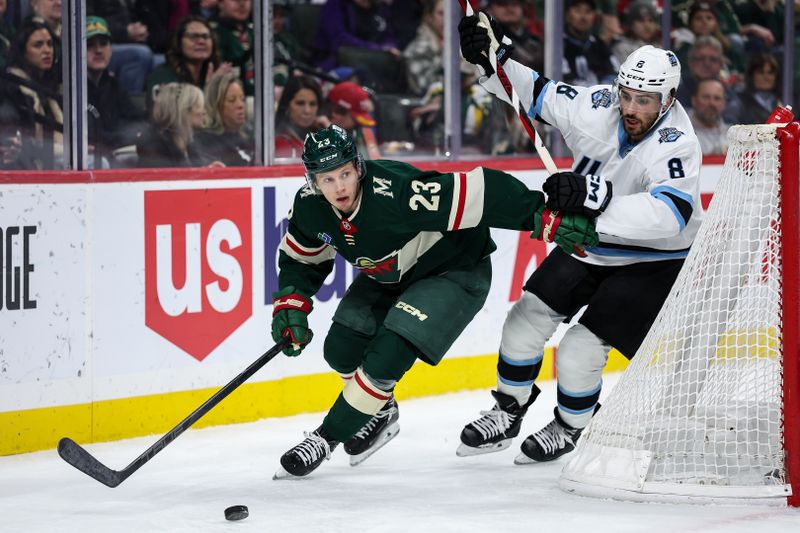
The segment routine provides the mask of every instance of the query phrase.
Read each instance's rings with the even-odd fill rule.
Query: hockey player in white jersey
[[[647,45],[633,52],[622,65],[614,84],[580,87],[553,81],[510,58],[513,44],[484,13],[462,19],[459,25],[462,55],[482,70],[481,84],[501,99],[509,101],[488,57],[491,46],[531,117],[559,128],[575,158],[573,171],[552,174],[543,185],[549,209],[583,213],[595,218],[600,244],[586,248],[584,257],[555,248],[527,280],[522,297],[509,312],[501,334],[494,407],[463,428],[458,455],[463,456],[502,450],[519,434],[522,418],[540,391],[534,383],[541,369],[544,345],[561,322],[570,321],[584,306],[585,312],[567,331],[559,345],[557,360],[558,388],[554,420],[525,440],[515,464],[554,460],[571,450],[598,407],[603,369],[612,346],[631,359],[644,339],[675,280],[700,225],[702,214],[699,192],[700,147],[686,112],[675,97],[682,70],[675,53]]]

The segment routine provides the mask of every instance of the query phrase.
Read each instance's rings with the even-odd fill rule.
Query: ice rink
[[[381,532],[436,531],[471,532],[518,531],[590,533],[621,532],[800,532],[800,509],[627,503],[589,499],[563,493],[556,484],[563,462],[515,467],[512,463],[521,439],[504,452],[467,458],[455,457],[459,434],[463,425],[492,404],[488,391],[476,391],[400,402],[400,435],[359,467],[350,467],[341,446],[309,479],[272,481],[281,454],[302,439],[302,431],[314,429],[322,419],[322,413],[236,425],[188,431],[117,488],[109,489],[64,463],[54,450],[0,458],[0,532],[220,532],[243,531],[276,532],[377,531]],[[155,436],[86,446],[105,465],[118,469],[128,464],[159,437]],[[524,421],[523,436],[535,431],[551,420],[555,396],[554,382],[544,382],[542,393]],[[236,503],[249,506],[250,518],[237,522],[225,521],[223,509]]]

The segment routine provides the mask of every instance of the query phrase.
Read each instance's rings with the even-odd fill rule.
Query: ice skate
[[[497,402],[491,410],[481,412],[481,417],[465,426],[460,435],[461,444],[456,452],[457,456],[463,457],[500,451],[510,446],[512,439],[518,435],[523,417],[538,394],[538,389],[534,388],[530,399],[524,406],[520,406],[514,397],[495,391],[491,392]]]
[[[299,478],[307,475],[319,467],[323,460],[330,459],[331,452],[339,445],[337,441],[331,439],[321,427],[310,433],[305,432],[305,439],[285,453],[280,460],[281,466],[273,476],[273,480]]]
[[[554,411],[555,418],[542,429],[527,437],[521,446],[521,452],[515,459],[514,463],[519,465],[552,461],[574,450],[578,440],[582,432],[582,428],[573,428],[561,419],[556,407]]]
[[[354,436],[344,443],[344,450],[350,457],[350,465],[355,466],[361,463],[385,445],[399,433],[400,428],[398,423],[399,411],[393,395],[382,409],[365,424]]]

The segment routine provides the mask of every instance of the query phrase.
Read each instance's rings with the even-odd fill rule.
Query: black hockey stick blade
[[[113,488],[119,485],[226,397],[254,374],[290,343],[289,339],[283,339],[260,357],[178,424],[163,436],[126,467],[118,471],[105,466],[81,446],[71,439],[66,437],[60,440],[58,446],[58,453],[65,461],[77,469],[107,486]]]
[[[67,437],[63,437],[59,442],[58,447],[58,453],[65,461],[86,474],[107,486],[113,488],[119,485],[128,476],[124,476],[121,472],[111,469],[102,464],[93,456],[73,440]]]

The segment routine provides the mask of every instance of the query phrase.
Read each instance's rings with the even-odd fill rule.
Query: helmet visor
[[[639,91],[620,86],[618,89],[619,104],[623,114],[632,112],[647,113],[660,113],[662,105],[660,93]]]

